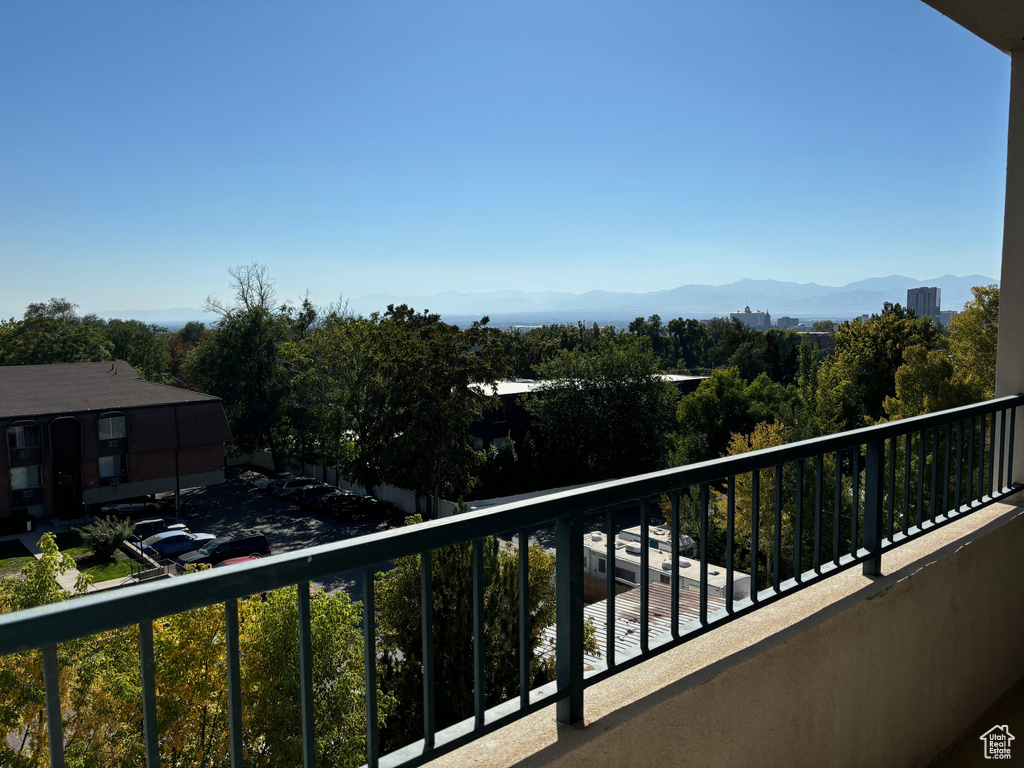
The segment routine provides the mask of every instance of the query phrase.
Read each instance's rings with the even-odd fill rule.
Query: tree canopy
[[[219,604],[161,618],[153,624],[161,758],[166,764],[210,767],[227,764],[228,728],[224,605]],[[138,627],[134,625],[60,645],[58,653],[65,738],[65,764],[72,768],[134,768],[145,763],[142,727]],[[294,587],[239,601],[239,638],[243,717],[243,746],[247,765],[267,767],[301,765],[301,722],[298,662],[298,597]],[[317,763],[353,767],[365,763],[364,661],[360,606],[342,592],[330,596],[317,590],[310,599]],[[0,657],[0,727],[9,738],[0,741],[0,764],[27,767],[47,764],[47,740],[41,652],[35,651]],[[23,570],[23,578],[0,578],[0,613],[68,600],[55,576],[73,565],[73,559],[59,551],[53,536],[47,533],[39,540],[43,556]],[[395,710],[395,698],[378,690],[380,725]]]
[[[544,380],[543,386],[523,398],[524,405],[532,417],[538,454],[538,469],[549,483],[560,485],[619,477],[658,469],[667,459],[673,425],[673,413],[678,394],[673,384],[659,377],[657,361],[646,339],[626,335],[595,350],[563,350],[553,359],[536,367]]]

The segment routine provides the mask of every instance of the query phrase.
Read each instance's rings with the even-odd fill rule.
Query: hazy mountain
[[[627,322],[634,317],[658,314],[663,318],[724,316],[745,306],[770,312],[774,318],[785,315],[810,319],[830,318],[843,319],[861,314],[878,312],[885,301],[905,304],[907,288],[934,285],[942,290],[941,305],[943,309],[960,309],[971,297],[970,287],[998,283],[995,279],[981,275],[955,276],[951,275],[925,280],[893,275],[865,279],[842,286],[833,286],[772,280],[742,279],[726,285],[691,284],[648,293],[633,293],[596,290],[578,294],[550,291],[499,290],[471,293],[448,291],[429,296],[405,296],[389,294],[364,295],[350,301],[350,310],[364,315],[385,310],[388,304],[407,304],[419,310],[428,309],[446,316],[479,317],[485,315],[506,317],[511,322],[543,323],[558,322]],[[111,319],[135,319],[176,329],[193,319],[212,325],[219,316],[194,308],[100,311],[99,316]]]
[[[813,318],[830,317],[842,318],[879,311],[884,302],[906,304],[906,289],[924,286],[938,286],[942,292],[941,306],[945,309],[960,309],[971,297],[971,286],[998,283],[995,279],[980,275],[957,276],[949,275],[925,280],[894,275],[861,280],[842,286],[833,286],[772,280],[743,279],[726,285],[691,284],[654,292],[632,293],[595,290],[580,294],[553,292],[497,291],[478,293],[443,292],[432,296],[400,296],[380,294],[360,297],[352,302],[352,310],[364,313],[382,310],[390,303],[407,303],[414,307],[450,315],[490,315],[520,313],[596,313],[635,317],[658,313],[665,319],[682,316],[726,315],[745,306],[770,312],[775,317],[784,315]]]

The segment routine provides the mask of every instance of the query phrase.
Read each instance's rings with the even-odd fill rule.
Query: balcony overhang
[[[1024,47],[1024,4],[1017,0],[922,0],[927,4],[995,47],[1007,53]]]

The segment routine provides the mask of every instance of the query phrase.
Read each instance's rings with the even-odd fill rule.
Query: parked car
[[[207,542],[200,549],[180,555],[176,559],[183,567],[195,564],[207,564],[214,565],[225,560],[252,554],[268,555],[272,552],[268,541],[262,533],[250,531],[214,538]]]
[[[327,483],[320,482],[303,487],[292,494],[297,497],[300,504],[304,506],[308,506],[314,504],[326,494],[336,490],[333,486]]]
[[[188,531],[187,524],[183,518],[164,516],[146,519],[135,522],[132,534],[131,539],[140,541],[158,533],[171,530],[178,531]]]
[[[142,552],[151,557],[156,557],[161,559],[174,557],[198,549],[211,540],[215,538],[213,534],[203,533],[193,533],[186,531],[172,530],[155,534],[142,541],[138,545]]]
[[[255,481],[254,486],[254,490],[268,491],[272,490],[272,486],[285,480],[297,477],[295,473],[285,471],[277,473],[272,476],[261,478]]]
[[[257,561],[262,559],[261,555],[255,554],[245,556],[230,558],[214,565],[213,567],[217,568],[227,566],[241,564],[248,562]]]
[[[100,516],[114,515],[131,517],[136,516],[147,515],[154,516],[158,513],[164,511],[165,507],[158,503],[150,501],[136,501],[134,502],[128,502],[103,505],[100,509]]]
[[[390,517],[401,522],[404,518],[391,503],[382,501],[370,496],[365,496],[352,493],[328,494],[324,499],[323,507],[328,514],[342,520],[357,520],[369,517]]]
[[[295,477],[283,481],[279,486],[275,486],[272,492],[276,497],[283,498],[290,496],[295,489],[300,489],[307,486],[318,483],[315,479],[307,477]]]
[[[353,495],[351,491],[335,488],[332,489],[321,495],[316,500],[316,506],[325,512],[330,513],[335,508],[341,505],[345,499]]]

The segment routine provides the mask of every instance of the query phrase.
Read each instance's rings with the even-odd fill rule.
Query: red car
[[[260,555],[252,554],[247,556],[237,557],[228,559],[216,564],[212,567],[219,567],[238,564],[255,561],[262,559]]]

